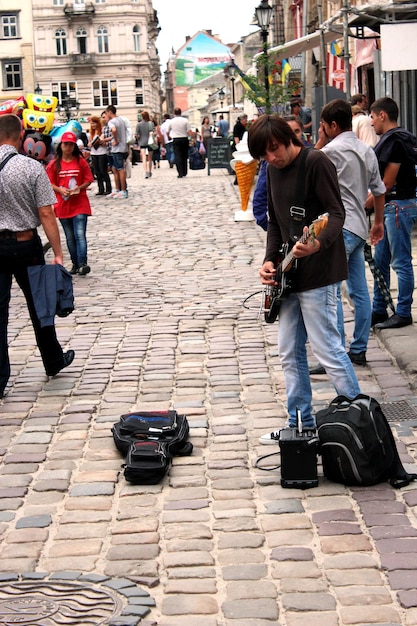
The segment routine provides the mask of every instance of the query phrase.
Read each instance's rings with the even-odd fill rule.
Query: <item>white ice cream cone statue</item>
[[[241,210],[246,211],[247,209],[251,192],[255,178],[257,167],[257,162],[253,160],[247,164],[240,161],[235,162],[235,168],[239,189],[241,201]]]
[[[237,211],[235,215],[235,221],[251,221],[254,219],[252,211],[247,211],[251,192],[254,183],[257,167],[257,161],[254,160],[248,149],[247,136],[248,136],[246,131],[241,140],[236,146],[236,150],[232,155],[231,167],[235,171],[239,188],[241,203],[241,211]]]

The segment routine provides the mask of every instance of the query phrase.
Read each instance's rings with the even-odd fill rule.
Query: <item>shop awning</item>
[[[267,54],[274,54],[278,60],[295,56],[312,49],[320,47],[320,43],[321,31],[318,30],[313,33],[297,39],[289,41],[284,44],[269,49]],[[334,40],[340,38],[341,35],[337,32],[332,32],[326,31],[324,34],[325,43],[329,43]]]

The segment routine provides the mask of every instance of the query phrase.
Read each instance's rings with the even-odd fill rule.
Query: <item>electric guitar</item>
[[[295,258],[292,250],[288,251],[289,246],[287,242],[283,247],[281,252],[283,257],[282,261],[278,263],[276,270],[275,277],[276,285],[266,285],[264,289],[264,305],[263,309],[265,322],[272,323],[276,321],[280,310],[281,304],[288,296],[291,290],[291,281],[288,274],[294,263]],[[302,244],[308,241],[313,241],[322,230],[327,226],[328,220],[328,213],[324,213],[314,220],[307,230],[299,240]]]

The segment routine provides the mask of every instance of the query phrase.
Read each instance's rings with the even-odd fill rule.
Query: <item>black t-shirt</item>
[[[233,131],[233,137],[238,137],[240,141],[243,137],[243,136],[247,129],[246,128],[239,120],[235,125]]]
[[[386,196],[386,201],[395,200],[402,200],[415,198],[416,188],[415,152],[417,141],[413,135],[404,129],[400,128],[395,128],[384,134],[374,149],[378,159],[381,177],[383,178],[386,167],[390,163],[400,164],[395,186]]]
[[[317,236],[322,246],[319,252],[297,260],[298,268],[291,276],[292,290],[296,292],[317,288],[343,281],[347,276],[347,261],[342,230],[345,218],[345,211],[341,198],[336,169],[328,157],[319,150],[311,149],[308,153],[305,164],[305,187],[304,192],[305,222],[308,227],[319,215],[328,212],[328,225]],[[297,199],[298,175],[301,152],[291,164],[281,170],[269,165],[267,169],[268,206],[269,217],[266,252],[264,260],[276,263],[282,243],[288,242],[290,237],[290,208]]]

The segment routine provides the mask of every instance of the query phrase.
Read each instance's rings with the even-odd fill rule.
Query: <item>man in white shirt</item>
[[[173,140],[173,146],[175,158],[175,162],[178,174],[178,178],[182,178],[187,175],[188,155],[189,145],[188,132],[189,128],[188,121],[185,117],[182,117],[180,108],[175,108],[174,113],[174,118],[170,120],[169,119],[168,128],[169,137]]]
[[[162,133],[164,140],[164,146],[166,150],[166,158],[169,163],[170,168],[173,168],[175,161],[174,153],[173,148],[173,140],[169,136],[169,131],[168,131],[170,119],[171,119],[169,114],[164,114],[164,122],[161,124],[160,129]]]
[[[116,107],[109,105],[106,109],[106,115],[109,127],[112,133],[113,138],[111,142],[111,152],[113,159],[113,171],[116,189],[111,195],[116,198],[127,198],[128,196],[126,181],[125,161],[128,154],[128,149],[126,141],[126,127],[124,121],[116,115]]]

